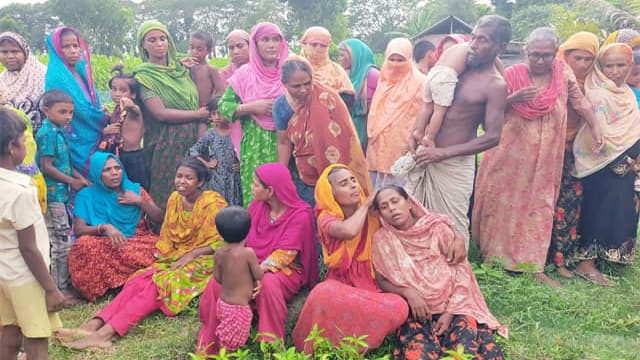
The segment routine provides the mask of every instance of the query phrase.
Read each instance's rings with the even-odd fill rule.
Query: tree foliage
[[[310,0],[286,0],[291,10],[292,26],[294,31],[300,36],[308,27],[315,26],[322,26],[331,30],[333,39],[336,43],[346,38],[349,34],[349,30],[346,17],[343,15],[347,9],[347,0],[326,0],[322,1]]]

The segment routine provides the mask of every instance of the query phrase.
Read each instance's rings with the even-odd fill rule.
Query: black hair
[[[406,190],[402,187],[394,184],[389,184],[380,188],[376,193],[374,197],[373,206],[375,210],[379,210],[378,198],[380,193],[385,190],[393,190],[395,191],[402,197],[406,200],[409,199],[409,195]]]
[[[264,189],[268,189],[269,187],[260,177],[256,169],[255,174],[255,178],[257,178],[259,182]]]
[[[176,172],[179,167],[186,167],[192,169],[196,174],[198,181],[204,181],[205,183],[209,181],[212,176],[208,168],[199,160],[194,156],[190,156],[184,158],[179,161],[176,167]]]
[[[301,70],[312,76],[312,71],[310,66],[306,62],[298,60],[289,60],[291,61],[286,61],[282,67],[281,74],[281,80],[283,84],[286,84],[289,80],[292,74],[296,71]]]
[[[485,15],[478,20],[475,27],[489,28],[493,29],[492,36],[493,40],[499,43],[506,43],[510,42],[512,35],[512,27],[510,22],[505,18],[501,16],[497,15]]]
[[[222,96],[217,95],[213,95],[209,101],[206,105],[206,107],[210,114],[215,112],[218,111],[218,103],[221,97]]]
[[[138,82],[135,78],[133,74],[124,73],[124,66],[121,64],[115,64],[111,69],[110,73],[115,73],[109,81],[108,84],[109,88],[111,89],[113,81],[116,79],[124,80],[127,84],[132,94],[136,94],[136,100],[138,97],[140,86]]]
[[[73,34],[78,40],[79,42],[79,36],[78,32],[74,29],[67,27],[63,29],[60,34],[60,39],[65,36],[69,34]]]
[[[633,51],[633,61],[635,65],[640,65],[640,50],[637,50]]]
[[[434,44],[427,40],[421,40],[414,45],[413,52],[413,58],[416,63],[422,60],[429,52],[434,51],[435,51],[436,48]]]
[[[18,115],[11,109],[7,107],[0,107],[0,156],[5,156],[9,154],[9,147],[11,144],[15,144],[24,133],[27,128],[26,125]]]
[[[50,108],[56,104],[61,103],[74,104],[73,99],[65,92],[61,90],[56,89],[52,89],[44,93],[41,98],[40,103],[42,108]]]
[[[190,33],[190,37],[193,38],[206,42],[207,48],[210,52],[213,48],[213,39],[210,33],[202,30],[197,30]]]
[[[251,217],[248,211],[238,206],[231,206],[221,210],[216,214],[215,221],[218,232],[226,243],[238,243],[243,241],[246,237],[250,230],[251,224]]]

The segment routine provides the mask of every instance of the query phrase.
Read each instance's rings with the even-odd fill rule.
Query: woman
[[[122,286],[135,272],[154,263],[154,250],[158,237],[152,233],[147,225],[146,220],[159,225],[162,221],[162,210],[158,208],[148,194],[140,185],[129,180],[119,159],[111,153],[96,152],[91,159],[89,175],[92,185],[83,189],[77,194],[74,209],[74,229],[77,239],[69,253],[69,269],[74,288],[78,290],[82,296],[91,302],[103,295],[109,290]]]
[[[313,287],[318,279],[318,261],[314,233],[314,221],[311,208],[297,196],[289,171],[284,165],[277,163],[269,163],[257,168],[252,188],[254,199],[248,209],[252,219],[251,228],[246,240],[246,245],[254,250],[265,273],[255,300],[255,306],[258,316],[258,333],[271,334],[281,339],[285,339],[285,327],[287,316],[287,302],[304,286]],[[215,332],[217,325],[216,309],[215,305],[220,294],[220,285],[212,278],[206,289],[200,304],[200,318],[202,325],[198,338],[198,351],[217,354],[220,350]],[[266,336],[265,340],[273,340]]]
[[[611,44],[603,48],[598,55],[594,71],[590,74],[585,83],[586,98],[592,102],[597,121],[603,130],[605,145],[599,153],[588,151],[593,147],[592,130],[584,125],[575,137],[574,152],[576,160],[576,176],[581,179],[584,189],[582,212],[578,229],[580,237],[577,247],[576,259],[580,261],[575,268],[576,274],[590,281],[603,285],[611,284],[596,267],[596,261],[606,261],[624,264],[632,263],[635,256],[636,236],[638,220],[637,195],[634,191],[634,181],[637,177],[637,160],[640,154],[640,113],[633,93],[625,81],[633,64],[631,48],[625,44]]]
[[[239,121],[242,126],[242,139],[240,145],[240,171],[244,205],[248,205],[252,199],[251,184],[256,168],[262,163],[277,162],[277,139],[272,114],[273,101],[284,92],[284,87],[280,81],[281,67],[288,54],[288,48],[285,38],[276,24],[263,22],[254,26],[251,33],[249,44],[250,59],[248,64],[240,68],[228,80],[229,86],[219,102],[219,109],[224,118],[230,121]]]
[[[230,32],[226,39],[226,43],[231,59],[231,63],[229,64],[220,71],[220,75],[225,83],[225,86],[228,86],[228,80],[235,72],[240,67],[249,62],[249,43],[250,35],[246,31],[237,29]],[[230,124],[231,132],[230,136],[237,156],[240,157],[240,144],[242,137],[242,128],[240,122],[235,122]]]
[[[622,43],[626,44],[636,50],[640,47],[640,32],[633,29],[626,28],[615,31],[608,36],[602,47],[612,44],[617,43]]]
[[[288,165],[293,155],[300,180],[297,184],[298,193],[309,205],[314,206],[314,188],[319,176],[328,165],[335,163],[346,163],[355,172],[366,193],[370,188],[366,162],[356,135],[346,106],[337,92],[316,80],[312,67],[304,58],[293,56],[287,59],[282,68],[282,81],[287,92],[276,100],[273,111],[278,137],[278,157],[281,164]]]
[[[485,152],[478,171],[472,220],[472,237],[478,243],[484,260],[488,262],[495,258],[500,259],[508,271],[531,271],[537,279],[549,285],[560,286],[560,282],[548,278],[543,271],[549,247],[555,206],[561,183],[565,141],[567,109],[569,105],[593,128],[596,141],[601,141],[600,130],[594,119],[590,105],[584,98],[570,69],[565,62],[554,58],[558,48],[558,36],[552,28],[538,28],[529,35],[526,44],[528,63],[511,66],[506,72],[508,91],[507,103],[510,107],[507,112],[499,146]]]
[[[101,108],[94,84],[90,59],[90,53],[85,43],[76,30],[66,26],[62,26],[52,31],[47,38],[47,44],[49,59],[45,80],[45,91],[53,89],[62,90],[72,97],[74,104],[74,112],[70,127],[69,145],[73,167],[87,177],[91,155],[96,151],[101,140],[101,132],[108,119]]]
[[[143,63],[133,69],[136,80],[140,83],[145,124],[144,147],[147,157],[147,165],[150,171],[150,183],[149,192],[152,198],[161,208],[165,208],[172,186],[172,171],[177,163],[198,138],[198,122],[208,122],[209,113],[204,107],[199,109],[198,95],[197,90],[190,76],[189,70],[177,61],[177,54],[174,42],[166,27],[157,21],[151,20],[142,23],[138,30],[137,37],[139,50]]]
[[[387,184],[403,185],[406,180],[401,177],[394,177],[391,173],[391,165],[405,153],[405,144],[418,112],[423,105],[423,96],[426,77],[415,68],[412,59],[412,43],[406,38],[397,38],[390,41],[385,54],[386,58],[381,71],[380,78],[372,103],[367,125],[368,133],[368,139],[367,160],[374,189],[377,189]]]
[[[466,35],[460,34],[452,34],[444,36],[436,45],[435,61],[437,61],[447,49],[454,45],[462,43],[469,41],[469,39]]]
[[[571,174],[575,168],[575,159],[573,153],[573,141],[583,121],[573,108],[568,107],[564,153],[564,159],[561,182],[558,199],[556,205],[550,245],[547,262],[555,264],[557,273],[561,276],[569,278],[574,276],[565,266],[573,262],[572,256],[575,249],[574,245],[577,239],[577,228],[580,215],[580,207],[582,199],[582,183]],[[584,81],[593,69],[594,61],[599,49],[599,40],[594,34],[586,32],[578,32],[570,37],[566,42],[560,45],[557,57],[564,60],[571,69],[576,78],[578,86],[584,95]]]
[[[368,139],[367,132],[367,119],[371,102],[376,90],[379,78],[379,71],[375,64],[374,55],[370,48],[363,42],[357,39],[349,39],[339,44],[339,60],[343,68],[348,72],[350,81],[353,85],[355,92],[354,106],[351,107],[350,112],[363,152],[366,153]]]
[[[0,34],[0,62],[5,68],[0,75],[0,87],[3,89],[4,97],[3,101],[9,102],[16,108],[25,112],[30,120],[30,126],[33,133],[36,133],[42,122],[38,106],[39,97],[44,93],[45,83],[46,67],[40,63],[32,53],[30,48],[25,39],[18,34],[11,32],[5,32]]]
[[[213,273],[213,252],[223,243],[216,229],[215,218],[218,211],[227,206],[223,198],[215,192],[200,190],[209,177],[208,169],[195,157],[189,157],[179,161],[175,174],[175,191],[171,195],[168,202],[160,237],[156,245],[158,251],[157,260],[154,264],[140,271],[128,280],[120,293],[93,318],[76,329],[62,329],[55,335],[69,347],[75,349],[100,348],[110,347],[112,335],[124,336],[129,329],[152,312],[159,310],[167,316],[173,317],[186,308],[191,300],[201,294]]]
[[[382,293],[376,284],[371,258],[372,238],[379,225],[378,219],[369,212],[374,197],[365,198],[365,193],[353,172],[340,163],[326,167],[316,184],[316,209],[319,237],[322,245],[323,259],[328,269],[325,280],[313,289],[307,299],[292,334],[293,342],[299,351],[312,352],[314,344],[305,340],[316,324],[323,331],[322,336],[328,338],[333,345],[338,345],[344,336],[358,337],[366,335],[367,350],[375,349],[380,346],[385,337],[396,329],[407,319],[408,307],[403,298],[394,294]]]
[[[375,235],[373,241],[373,261],[378,283],[383,290],[403,296],[409,304],[413,316],[401,327],[394,355],[397,359],[437,359],[447,356],[446,350],[456,351],[457,346],[462,345],[466,354],[482,359],[503,359],[501,348],[495,341],[492,332],[496,330],[503,336],[507,336],[507,329],[498,322],[488,309],[470,265],[466,258],[461,263],[453,264],[448,261],[448,249],[456,242],[462,242],[462,238],[454,229],[452,223],[447,216],[429,212],[414,199],[409,197],[405,190],[392,184],[381,189],[375,196],[374,206],[382,218],[382,227]]]

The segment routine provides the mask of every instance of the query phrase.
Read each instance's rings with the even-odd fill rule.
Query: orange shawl
[[[331,88],[337,92],[355,94],[354,88],[345,70],[338,64],[332,61],[329,56],[329,46],[332,41],[330,32],[324,28],[319,26],[309,27],[301,39],[302,47],[301,55],[311,63],[314,73],[314,77],[318,82]],[[324,47],[312,47],[315,42],[326,46]]]

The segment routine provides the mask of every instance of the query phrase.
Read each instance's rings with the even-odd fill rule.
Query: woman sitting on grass
[[[156,246],[159,252],[157,261],[128,280],[120,293],[103,309],[94,317],[76,329],[60,329],[55,336],[67,346],[73,349],[106,348],[111,346],[111,340],[114,335],[124,336],[131,327],[156,310],[161,310],[165,315],[173,317],[186,308],[191,300],[201,294],[213,273],[213,254],[215,249],[223,243],[216,229],[215,218],[218,211],[227,206],[223,198],[215,192],[201,190],[209,175],[208,169],[196,158],[191,157],[181,160],[178,164],[174,181],[176,189],[169,198],[159,241]]]

